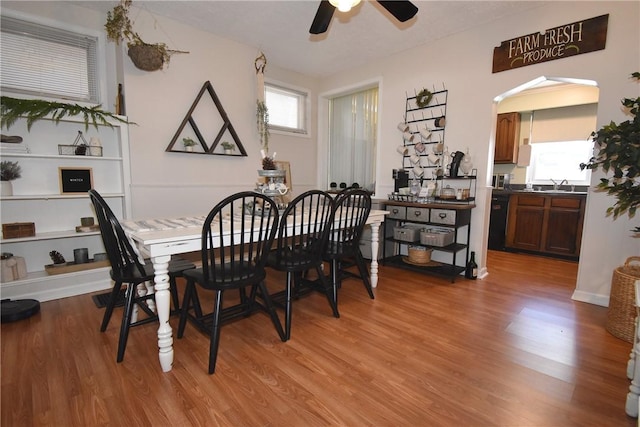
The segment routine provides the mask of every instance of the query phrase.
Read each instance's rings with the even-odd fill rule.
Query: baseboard
[[[601,295],[588,292],[581,291],[575,290],[571,298],[573,300],[597,305],[607,307],[609,306],[609,295]]]
[[[34,299],[41,302],[80,295],[88,293],[110,289],[112,284],[109,274],[110,267],[98,269],[87,270],[65,274],[53,275],[35,275],[26,279],[17,280],[10,282],[2,283],[0,289],[0,297],[3,299],[10,299],[14,300],[23,299]]]

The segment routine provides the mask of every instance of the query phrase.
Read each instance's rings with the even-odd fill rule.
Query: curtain
[[[330,99],[329,122],[329,182],[346,183],[348,187],[355,183],[366,189],[373,191],[375,187],[375,157],[377,142],[377,126],[378,88],[374,88]]]

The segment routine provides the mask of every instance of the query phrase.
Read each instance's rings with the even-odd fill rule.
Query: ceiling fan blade
[[[418,8],[414,4],[407,0],[398,0],[394,1],[382,0],[378,0],[378,3],[383,7],[397,19],[401,22],[404,22],[414,17],[418,11]]]
[[[335,10],[334,6],[330,4],[328,0],[322,0],[319,6],[309,31],[312,34],[320,34],[326,32],[328,28]]]

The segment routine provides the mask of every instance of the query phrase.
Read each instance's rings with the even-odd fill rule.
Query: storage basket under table
[[[422,226],[419,226],[410,224],[406,224],[401,227],[394,227],[394,239],[405,242],[417,242],[419,239],[419,233]]]
[[[614,270],[612,278],[609,303],[606,322],[606,330],[616,337],[631,343],[634,342],[636,310],[635,303],[635,294],[634,285],[637,280],[640,280],[640,257],[629,257],[623,266],[618,267]]]
[[[427,228],[420,231],[420,243],[424,245],[440,247],[448,246],[454,242],[455,234],[453,229],[442,227],[430,227],[432,228]]]

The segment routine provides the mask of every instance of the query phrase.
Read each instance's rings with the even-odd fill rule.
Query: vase
[[[232,155],[232,150],[230,149],[224,149],[224,154],[227,155]]]
[[[5,196],[11,196],[13,195],[13,191],[12,182],[10,181],[1,181],[1,191],[0,195],[4,197]]]
[[[185,146],[185,151],[189,152],[193,152],[194,151],[193,146]]]
[[[460,170],[463,172],[464,176],[468,176],[471,172],[473,168],[473,164],[472,164],[469,152],[468,153],[468,149],[462,160],[460,164]]]

